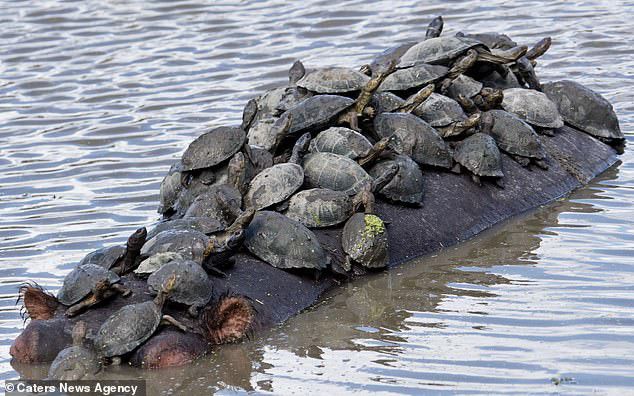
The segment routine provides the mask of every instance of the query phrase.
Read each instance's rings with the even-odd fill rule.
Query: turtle
[[[79,262],[78,266],[88,264],[92,264],[97,265],[109,270],[122,258],[126,251],[126,247],[119,245],[115,245],[98,249],[88,254]]]
[[[303,153],[308,149],[311,137],[310,133],[306,133],[299,138],[294,146],[292,156],[288,163],[283,163],[275,165],[260,172],[251,182],[245,197],[245,203],[248,207],[252,207],[257,210],[265,208],[281,202],[287,199],[297,190],[301,187],[304,181],[304,170],[301,165],[302,157]]]
[[[515,114],[522,119],[533,126],[537,127],[536,131],[546,135],[554,135],[553,129],[561,128],[564,124],[563,119],[559,113],[557,105],[550,100],[546,94],[531,89],[515,88],[503,90],[504,97],[502,103],[502,107],[507,111]]]
[[[170,316],[162,314],[162,309],[168,296],[176,282],[175,276],[169,278],[154,300],[124,306],[113,314],[101,325],[94,339],[94,345],[97,353],[101,356],[112,359],[113,363],[119,363],[121,356],[135,349],[153,335],[161,323],[166,323],[174,325],[184,332],[188,329]]]
[[[280,113],[286,111],[306,98],[313,96],[313,93],[302,87],[298,86],[298,82],[307,74],[303,64],[300,60],[296,60],[289,70],[289,86],[285,88],[282,98],[277,105],[276,108]]]
[[[74,326],[72,332],[73,345],[62,350],[57,354],[48,371],[47,380],[76,381],[90,378],[101,370],[101,363],[100,359],[93,348],[85,346],[87,327],[85,322],[79,321]]]
[[[360,191],[363,187],[372,183],[372,177],[355,161],[347,157],[337,154],[326,152],[315,152],[305,156],[303,165],[304,169],[304,179],[305,183],[308,188],[327,188],[338,191],[342,191],[349,195],[354,195]]]
[[[118,275],[124,275],[136,268],[138,258],[143,245],[145,244],[147,237],[147,231],[145,227],[141,227],[134,232],[127,240],[124,254],[120,257],[111,269]]]
[[[189,230],[198,231],[202,233],[207,234],[221,230],[225,228],[224,222],[214,218],[204,217],[185,217],[187,218],[176,219],[167,221],[163,221],[157,224],[147,234],[147,240],[151,239],[161,232],[168,230]]]
[[[373,145],[365,136],[358,132],[345,127],[332,127],[320,133],[311,141],[308,152],[330,152],[342,155],[354,160],[363,165],[373,161],[379,155],[385,150],[388,144],[389,138],[385,138]]]
[[[142,261],[138,267],[134,271],[134,273],[139,276],[148,276],[153,273],[159,269],[164,265],[172,261],[179,260],[185,260],[181,254],[176,252],[163,252],[161,253],[157,253],[149,257]]]
[[[242,197],[239,191],[235,187],[228,184],[212,185],[205,193],[198,195],[187,209],[183,218],[196,217],[204,217],[214,219],[219,222],[225,227],[232,223],[239,214],[242,203]]]
[[[238,127],[231,127],[223,126],[215,128],[210,131],[203,134],[192,142],[185,151],[181,158],[182,168],[185,171],[189,171],[217,166],[231,157],[242,148],[246,140],[246,132],[242,129]]]
[[[297,82],[297,86],[319,94],[344,94],[352,92],[358,92],[366,85],[369,80],[368,76],[358,71],[349,68],[339,67],[331,67],[318,69],[307,74]]]
[[[202,264],[205,250],[209,243],[209,237],[199,231],[178,229],[169,229],[159,233],[145,243],[141,251],[141,257],[150,257],[156,254],[168,252],[177,253],[186,259],[195,261]]]
[[[596,92],[576,82],[568,80],[562,80],[543,84],[543,91],[555,104],[564,121],[572,126],[593,136],[606,143],[617,146],[622,146],[625,138],[620,129],[618,119],[611,104],[606,99]]]
[[[404,106],[405,100],[393,93],[383,91],[385,92],[377,92],[373,95],[369,106],[374,110],[375,116],[382,113],[389,112],[397,112]]]
[[[58,291],[57,300],[62,304],[69,307],[66,311],[66,315],[70,317],[77,315],[87,308],[119,293],[125,296],[130,295],[130,290],[121,285],[119,276],[115,273],[100,266],[92,264],[85,264],[77,267],[66,276],[63,282],[62,288]]]
[[[408,155],[420,165],[429,165],[449,169],[452,165],[452,161],[450,149],[440,136],[436,130],[427,123],[415,115],[408,113],[381,113],[374,120],[374,128],[377,134],[382,137],[397,136],[392,144],[392,148],[398,153]]]
[[[500,152],[493,137],[483,133],[477,133],[459,142],[454,153],[454,157],[457,164],[456,171],[460,167],[467,169],[471,174],[472,179],[476,184],[481,185],[481,177],[493,178],[498,186],[502,188],[504,187],[502,179],[504,175],[502,168],[502,161]]]
[[[394,164],[398,165],[398,171],[394,177],[383,187],[375,192],[393,202],[402,203],[408,205],[418,206],[422,205],[424,191],[423,180],[423,175],[419,165],[408,156],[404,155],[395,154],[387,158],[379,161],[369,170],[369,174],[373,177],[377,177]]]
[[[531,126],[516,116],[503,110],[491,110],[482,114],[481,123],[481,132],[491,135],[495,140],[499,148],[510,155],[515,161],[526,167],[533,163],[545,170],[549,168],[545,161],[546,153],[538,136]]]
[[[459,103],[449,97],[436,93],[432,93],[429,98],[413,109],[412,113],[420,117],[430,125],[436,129],[443,138],[446,138],[458,136],[478,125],[481,115],[477,113],[467,117]]]
[[[244,246],[254,255],[260,259],[277,268],[286,269],[296,269],[300,268],[311,269],[319,271],[324,269],[330,264],[330,256],[324,251],[315,234],[302,224],[280,213],[271,211],[258,211],[246,231]]]
[[[159,201],[160,203],[157,212],[161,214],[165,214],[173,211],[174,206],[179,195],[183,188],[181,181],[183,176],[182,171],[182,166],[179,160],[179,162],[171,166],[167,174],[162,181],[159,192]]]
[[[462,74],[455,78],[443,93],[447,96],[455,100],[470,114],[480,111],[486,111],[490,109],[499,107],[503,99],[503,91],[496,88],[484,87],[482,83],[466,75]]]
[[[378,88],[376,92],[395,91],[406,91],[418,88],[439,81],[445,77],[449,71],[449,68],[439,65],[420,64],[407,69],[399,69],[385,78],[385,79]]]
[[[211,299],[213,295],[213,285],[206,272],[199,263],[189,260],[180,260],[176,259],[169,262],[162,266],[148,277],[147,282],[150,289],[153,293],[158,293],[161,289],[163,284],[172,276],[176,279],[169,295],[167,300],[188,306],[188,314],[193,317],[197,317],[200,308],[204,307]]]
[[[245,106],[243,110],[242,118],[242,122],[240,128],[248,133],[250,127],[255,119],[258,112],[258,104],[257,100],[253,98],[248,101]]]

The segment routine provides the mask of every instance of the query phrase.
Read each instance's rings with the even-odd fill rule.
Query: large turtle
[[[211,167],[218,165],[231,157],[242,148],[246,140],[246,134],[243,129],[236,127],[218,127],[200,136],[191,143],[185,151],[181,159],[183,171],[189,171]]]
[[[369,174],[373,177],[377,177],[395,164],[398,165],[398,171],[394,177],[384,186],[376,191],[377,193],[391,201],[405,204],[418,206],[422,204],[424,189],[422,172],[418,164],[409,157],[405,155],[392,155],[391,157],[378,162],[369,170]]]
[[[409,113],[382,113],[377,116],[374,121],[374,127],[377,134],[382,137],[397,136],[392,144],[392,148],[398,153],[410,156],[413,160],[422,165],[429,165],[444,168],[451,168],[452,164],[450,149],[434,128],[418,117]]]
[[[467,117],[467,116],[458,102],[444,95],[433,93],[429,98],[415,108],[412,113],[420,117],[437,130],[442,137],[446,138],[458,136],[478,125],[481,116],[477,113]]]
[[[389,139],[385,139],[373,145],[365,136],[358,132],[345,127],[332,127],[319,133],[311,142],[309,148],[309,152],[329,152],[342,155],[354,160],[362,165],[371,162],[385,150],[388,144]]]
[[[415,89],[440,80],[446,76],[449,69],[444,66],[438,65],[420,64],[410,68],[397,70],[386,78],[377,90],[377,92],[392,91],[407,91],[411,89]]]
[[[152,336],[162,322],[172,324],[185,331],[185,327],[170,316],[161,314],[163,306],[176,281],[174,276],[167,281],[154,300],[124,306],[109,317],[101,326],[96,335],[94,342],[95,348],[98,354],[106,358],[111,358],[118,364],[120,356],[132,351]]]
[[[213,285],[206,272],[199,263],[189,260],[180,260],[176,259],[169,262],[161,267],[155,272],[151,274],[147,280],[147,284],[152,292],[158,293],[169,278],[174,277],[175,281],[172,289],[167,300],[185,305],[189,307],[188,313],[194,317],[198,316],[199,309],[205,306],[211,300],[213,293]]]
[[[502,107],[507,111],[513,113],[528,123],[536,127],[538,132],[548,135],[554,135],[553,129],[561,128],[564,124],[563,119],[559,113],[557,105],[550,100],[544,93],[529,89],[513,88],[502,91],[504,96],[502,103]]]
[[[81,321],[75,324],[72,333],[73,345],[60,351],[50,366],[47,379],[49,380],[76,381],[90,378],[96,374],[101,370],[101,362],[98,356],[93,349],[85,345],[87,331],[85,322]]]
[[[489,135],[482,133],[477,133],[462,141],[458,144],[454,153],[454,157],[457,163],[471,173],[472,179],[476,184],[481,185],[481,177],[493,178],[499,187],[503,187],[503,183],[502,179],[504,175],[502,168],[501,154],[493,138]]]
[[[159,253],[171,252],[180,254],[183,258],[201,263],[204,261],[204,253],[209,243],[209,237],[199,231],[183,229],[169,229],[159,233],[146,242],[141,251],[142,257],[150,257]]]
[[[214,185],[209,188],[203,193],[197,196],[188,207],[184,215],[185,218],[192,217],[205,217],[213,219],[219,222],[225,227],[232,223],[239,214],[242,203],[242,197],[239,191],[234,187],[227,184],[222,184],[218,185]]]
[[[306,186],[310,188],[326,188],[338,191],[343,191],[349,195],[353,195],[359,192],[364,187],[372,183],[372,178],[358,163],[347,157],[329,152],[317,152],[306,155],[303,165],[304,169],[304,177]]]
[[[120,279],[117,274],[100,266],[92,264],[84,264],[76,268],[65,277],[62,287],[58,293],[57,298],[60,303],[69,307],[66,312],[66,316],[74,316],[91,306],[119,293],[125,296],[129,295],[130,291],[119,283]]]
[[[256,213],[255,217],[247,229],[245,243],[246,248],[257,257],[275,267],[285,269],[302,268],[320,270],[325,269],[330,262],[330,258],[323,249],[314,233],[300,223],[276,212],[266,211],[261,211]]]
[[[161,232],[168,230],[189,230],[196,231],[207,234],[219,231],[225,228],[225,224],[222,222],[214,218],[202,217],[186,217],[184,218],[171,220],[158,223],[155,227],[148,232],[147,239],[151,239]]]
[[[543,92],[554,102],[565,122],[607,143],[618,146],[623,144],[625,138],[620,129],[618,119],[611,104],[606,99],[596,92],[578,83],[568,80],[564,80],[543,84]]]
[[[79,262],[79,266],[86,264],[94,264],[102,267],[106,269],[111,269],[122,258],[126,251],[126,247],[119,245],[115,245],[98,249],[88,254]]]
[[[323,94],[341,94],[359,91],[366,85],[369,80],[368,76],[352,69],[340,67],[332,67],[328,68],[318,69],[305,75],[302,79],[297,82],[297,86],[304,88],[312,92]]]
[[[491,110],[482,114],[481,125],[481,132],[489,134],[494,138],[499,148],[510,155],[511,157],[523,166],[529,166],[531,162],[544,169],[549,169],[545,161],[546,153],[538,136],[531,126],[516,116],[503,110]]]

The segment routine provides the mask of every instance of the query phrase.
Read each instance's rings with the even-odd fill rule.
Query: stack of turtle
[[[186,331],[193,330],[161,312],[164,303],[181,304],[194,319],[215,299],[209,275],[223,276],[238,251],[247,252],[275,267],[288,270],[350,274],[384,267],[389,263],[387,224],[374,209],[375,195],[393,204],[418,206],[424,204],[423,172],[465,171],[478,185],[487,180],[504,187],[503,155],[508,155],[524,167],[536,166],[545,172],[551,160],[541,143],[567,123],[615,147],[625,141],[612,107],[602,96],[579,84],[568,80],[542,84],[535,73],[536,59],[549,49],[551,38],[544,38],[531,48],[514,43],[508,36],[496,33],[443,35],[442,16],[431,21],[424,40],[392,47],[358,70],[341,67],[319,68],[307,71],[299,60],[290,67],[288,84],[265,93],[245,104],[241,126],[219,126],[199,136],[185,151],[179,162],[173,165],[161,184],[159,211],[164,217],[148,234],[143,228],[131,237],[127,247],[108,248],[89,254],[66,279],[57,299],[71,317],[110,297],[129,294],[119,277],[134,271],[135,277],[146,279],[150,291],[158,296],[154,301],[127,305],[104,322],[94,338],[97,354],[86,353],[78,335],[74,351],[63,356],[98,356],[110,358],[126,354],[147,340],[163,321]],[[331,228],[339,233],[342,255],[337,256],[323,248],[313,229]],[[94,371],[95,365],[78,365]]]

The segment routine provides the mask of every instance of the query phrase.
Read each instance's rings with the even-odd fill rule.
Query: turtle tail
[[[217,302],[204,308],[201,314],[201,326],[204,335],[208,341],[214,344],[220,344],[236,342],[245,338],[249,338],[249,334],[252,328],[255,316],[255,311],[251,303],[246,297],[233,295],[227,293],[220,297]]]
[[[52,318],[60,304],[56,298],[35,282],[28,282],[20,285],[18,298],[15,304],[23,303],[19,313],[25,322],[28,318],[35,320],[47,320]]]

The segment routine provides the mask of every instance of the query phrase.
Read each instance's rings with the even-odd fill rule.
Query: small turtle
[[[130,294],[129,290],[121,285],[119,276],[115,273],[97,265],[91,264],[86,264],[77,267],[66,276],[63,282],[63,286],[58,293],[57,298],[60,303],[69,307],[66,312],[66,316],[74,316],[91,306],[96,304],[118,293],[126,296]]]
[[[495,178],[495,182],[499,187],[503,187],[503,183],[502,179],[504,175],[502,168],[501,154],[492,136],[481,133],[477,133],[462,141],[458,144],[454,153],[454,157],[458,165],[465,168],[471,172],[472,179],[476,184],[481,185],[480,177],[486,177]]]
[[[232,223],[239,214],[242,203],[242,197],[239,191],[235,188],[227,184],[213,185],[204,193],[197,196],[187,209],[184,215],[185,218],[194,217],[205,217],[213,219],[219,222],[225,227]]]
[[[565,122],[609,144],[618,146],[623,145],[625,138],[620,129],[618,119],[611,104],[606,99],[596,92],[578,83],[566,80],[547,83],[543,85],[544,93],[554,102]]]
[[[398,171],[394,177],[383,187],[376,192],[391,201],[417,206],[422,204],[424,190],[423,185],[423,176],[419,165],[406,155],[392,155],[390,158],[379,161],[369,170],[369,174],[374,177],[378,177],[387,169],[395,164],[398,165]]]
[[[242,148],[246,140],[246,133],[243,129],[235,127],[218,127],[200,136],[191,143],[185,151],[181,159],[183,171],[189,171],[212,167],[218,165],[231,157]]]
[[[420,64],[406,69],[400,69],[389,75],[381,84],[377,90],[377,92],[391,91],[406,91],[422,87],[431,83],[434,83],[444,78],[447,74],[449,70],[447,67],[439,65]]]
[[[209,237],[199,231],[189,230],[169,229],[159,233],[155,236],[146,242],[141,251],[141,256],[146,257],[154,256],[155,254],[168,252],[177,253],[187,260],[192,260],[202,264],[204,257],[204,252],[209,243]]]
[[[294,147],[292,156],[288,163],[278,164],[262,171],[251,181],[248,191],[245,196],[245,203],[248,207],[252,207],[257,210],[262,209],[281,202],[287,199],[297,190],[301,187],[304,182],[304,170],[301,165],[302,157],[303,154],[308,148],[311,136],[308,132],[298,139]]]
[[[356,131],[347,128],[339,127],[333,127],[321,132],[311,141],[309,148],[309,152],[329,152],[342,155],[354,160],[363,165],[372,161],[386,149],[388,143],[388,139],[378,142],[374,145],[363,135]]]
[[[162,266],[155,272],[151,274],[147,280],[148,286],[152,292],[158,293],[167,280],[174,276],[175,281],[168,297],[169,301],[185,305],[189,307],[188,312],[192,317],[197,317],[200,308],[204,307],[210,300],[213,294],[213,285],[205,271],[199,263],[189,260],[174,260]]]
[[[245,246],[255,256],[277,268],[287,269],[302,268],[320,270],[325,269],[330,262],[330,258],[323,249],[314,233],[300,223],[276,212],[266,211],[261,211],[256,214],[246,231]]]
[[[92,264],[97,265],[109,270],[121,259],[125,253],[127,247],[116,245],[102,248],[94,251],[88,254],[79,262],[78,266],[88,264]]]
[[[99,355],[108,358],[113,358],[113,362],[118,363],[120,356],[132,351],[152,336],[162,322],[176,326],[181,330],[186,331],[185,327],[169,315],[162,315],[162,309],[168,296],[176,282],[176,278],[171,276],[153,301],[148,301],[124,306],[113,314],[103,323],[98,331],[94,341],[95,349]]]
[[[342,191],[349,195],[354,195],[360,191],[363,187],[372,183],[372,179],[362,167],[358,163],[347,157],[333,153],[323,152],[309,153],[305,158],[303,163],[305,184],[310,188],[326,188],[337,191]]]
[[[507,111],[517,115],[517,116],[533,126],[538,127],[537,131],[547,135],[554,135],[553,129],[560,128],[565,124],[558,110],[557,105],[550,100],[544,93],[529,89],[515,88],[503,90],[503,98],[502,107]]]
[[[151,239],[161,232],[168,230],[189,230],[196,231],[207,234],[219,231],[225,228],[225,224],[217,219],[204,217],[188,217],[184,218],[160,222],[152,229],[147,233],[147,240]]]
[[[474,113],[480,111],[486,111],[500,106],[503,99],[503,91],[495,88],[484,87],[482,83],[466,75],[460,75],[449,85],[445,93],[446,95],[455,100],[469,113]]]
[[[387,137],[395,135],[395,139],[392,144],[392,148],[398,153],[410,156],[413,160],[422,165],[427,165],[450,169],[452,165],[451,153],[449,148],[434,128],[421,119],[412,114],[406,113],[382,113],[375,118],[374,123],[374,127],[377,134],[382,137]]]
[[[164,178],[160,186],[159,199],[160,204],[157,210],[159,214],[166,214],[173,210],[174,206],[179,195],[183,188],[181,181],[183,176],[182,171],[182,166],[180,161],[172,166],[171,166],[167,174]]]
[[[49,368],[47,380],[76,381],[90,378],[96,374],[101,370],[101,361],[93,349],[84,345],[86,337],[86,326],[85,322],[81,321],[75,324],[72,333],[73,345],[59,352]]]
[[[516,116],[503,110],[491,110],[482,114],[481,127],[481,132],[491,135],[495,140],[499,148],[510,155],[517,162],[526,167],[532,162],[541,168],[546,170],[549,166],[544,162],[546,154],[538,136],[531,126]]]
[[[307,74],[297,82],[298,86],[313,92],[323,94],[340,94],[360,91],[366,85],[369,80],[368,76],[352,69],[340,67],[332,67],[330,68],[324,68],[316,70]]]
[[[442,137],[446,138],[458,136],[478,125],[481,116],[477,113],[467,117],[459,103],[449,97],[436,93],[432,93],[430,97],[412,111],[416,115],[420,117],[437,130]]]

